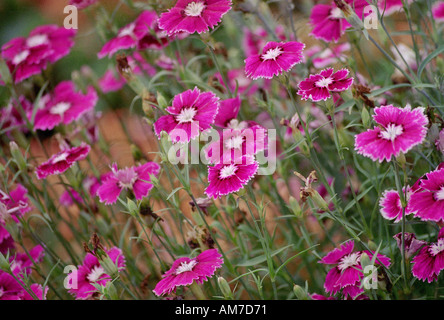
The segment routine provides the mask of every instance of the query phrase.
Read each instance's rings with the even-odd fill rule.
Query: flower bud
[[[127,206],[128,212],[131,216],[136,217],[138,216],[139,210],[137,205],[133,200],[129,199],[127,199]]]
[[[2,270],[8,272],[10,270],[9,257],[7,256],[5,257],[1,252],[0,255],[0,270]]]
[[[103,291],[105,291],[104,292],[108,299],[113,300],[119,300],[119,296],[118,295],[117,290],[112,281],[109,281],[106,285]]]
[[[217,279],[219,287],[224,297],[228,300],[232,300],[234,299],[233,294],[229,285],[227,281],[222,277],[218,277],[218,279]]]
[[[12,83],[12,79],[11,74],[8,67],[6,63],[3,59],[0,59],[0,77],[5,84],[8,85]]]
[[[298,285],[294,285],[293,290],[293,291],[295,295],[298,300],[308,300],[308,297],[307,293],[302,287]]]
[[[26,172],[27,168],[26,160],[24,159],[23,155],[18,146],[14,141],[11,141],[10,144],[10,151],[12,156],[18,167],[20,171],[25,172]]]
[[[292,211],[294,215],[300,218],[301,216],[302,218],[302,210],[297,199],[292,196],[290,196],[289,199],[289,207],[291,211]]]

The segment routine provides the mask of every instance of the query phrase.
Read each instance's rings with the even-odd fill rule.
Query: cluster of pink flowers
[[[14,83],[19,83],[28,78],[34,75],[39,74],[47,67],[49,63],[54,63],[69,53],[71,48],[74,44],[73,38],[76,33],[76,29],[67,29],[53,25],[40,26],[31,31],[27,38],[23,37],[15,38],[2,46],[1,51],[1,56],[6,62],[13,77]]]
[[[36,298],[40,300],[45,299],[48,288],[44,289],[42,285],[35,283],[28,285],[28,278],[32,271],[33,266],[41,262],[44,255],[44,248],[40,245],[36,246],[24,253],[17,251],[15,241],[7,229],[7,224],[11,222],[13,224],[20,224],[20,219],[28,212],[32,210],[27,197],[28,190],[20,184],[17,184],[15,189],[5,192],[0,189],[0,255],[9,256],[9,272],[0,269],[0,300],[32,300]]]

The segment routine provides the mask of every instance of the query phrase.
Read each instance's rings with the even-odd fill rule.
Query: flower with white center
[[[134,33],[135,25],[136,24],[132,23],[127,26],[121,29],[119,33],[118,32],[118,37],[130,36],[134,36]]]
[[[316,81],[315,84],[317,87],[327,88],[332,82],[333,84],[333,80],[330,78],[323,78],[323,79]]]
[[[193,122],[194,118],[197,113],[197,111],[195,108],[191,107],[189,108],[184,108],[180,111],[179,115],[176,116],[176,119],[179,123],[180,124],[182,123]]]
[[[343,257],[338,265],[338,267],[341,271],[359,264],[360,260],[360,253],[358,252],[354,252],[344,257]]]
[[[192,260],[188,262],[185,262],[187,261],[182,262],[178,268],[177,267],[175,274],[177,275],[186,272],[192,271],[194,267],[197,263],[197,261],[196,260]]]
[[[386,131],[382,131],[381,133],[381,137],[384,139],[389,140],[393,142],[397,137],[403,133],[403,126],[401,125],[390,124],[386,127]]]
[[[225,147],[228,149],[240,149],[244,141],[244,137],[241,135],[237,135],[225,141]]]
[[[105,272],[102,266],[95,266],[88,275],[87,277],[88,281],[92,282],[93,283],[98,281],[103,274],[105,274]]]
[[[232,164],[225,166],[220,170],[220,178],[223,179],[233,176],[236,173],[237,169],[236,165]]]
[[[280,47],[276,47],[276,48],[269,49],[266,53],[262,55],[262,59],[265,60],[276,60],[283,52],[283,51]]]
[[[192,17],[196,17],[201,16],[202,13],[205,8],[205,4],[202,2],[198,1],[196,2],[192,2],[187,5],[184,11],[185,15]]]
[[[27,46],[32,48],[43,44],[47,44],[48,42],[48,36],[45,34],[37,34],[27,39],[26,42]]]

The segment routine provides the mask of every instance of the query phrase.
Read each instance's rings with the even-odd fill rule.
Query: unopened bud
[[[229,285],[225,278],[221,277],[218,277],[218,284],[221,291],[225,299],[229,300],[233,300],[234,299],[233,294]]]
[[[367,109],[367,108],[364,107],[361,113],[361,118],[365,128],[369,128],[371,124],[370,117],[370,115]]]
[[[294,285],[293,290],[293,291],[295,295],[298,300],[308,300],[308,297],[307,293],[302,287],[298,285]]]
[[[131,151],[133,158],[135,161],[139,161],[143,159],[143,154],[139,147],[137,145],[133,144],[131,144]]]
[[[368,255],[365,252],[361,254],[360,261],[362,269],[362,270],[366,270],[366,267],[372,265],[371,262],[371,261]]]
[[[11,141],[10,144],[10,151],[12,156],[18,167],[22,172],[26,172],[27,168],[27,165],[22,153],[17,144],[13,141]]]
[[[289,199],[289,206],[291,211],[292,211],[295,216],[300,217],[302,216],[302,210],[297,199],[292,196],[290,196]]]
[[[106,285],[104,289],[104,292],[108,299],[113,300],[119,300],[119,296],[118,295],[117,290],[112,281],[109,281]]]
[[[168,104],[164,96],[159,92],[157,92],[157,99],[158,107],[161,109],[165,109],[168,105]]]
[[[7,256],[5,257],[1,252],[0,255],[0,270],[2,270],[8,272],[10,270],[9,257]]]
[[[139,210],[137,205],[133,200],[129,199],[127,199],[127,208],[130,215],[134,217],[137,217]]]

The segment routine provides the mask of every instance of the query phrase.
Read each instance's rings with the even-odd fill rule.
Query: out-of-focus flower
[[[230,10],[232,5],[231,0],[178,0],[175,6],[159,16],[159,27],[171,35],[181,32],[186,32],[190,34],[207,32],[210,28],[214,28],[221,20],[222,16]]]
[[[18,223],[18,217],[22,217],[25,213],[29,212],[32,208],[29,203],[27,196],[28,191],[22,184],[17,184],[16,188],[12,190],[7,193],[1,190],[0,191],[0,203],[4,205],[8,215],[10,215]],[[0,222],[2,221],[2,217],[0,213]]]
[[[120,29],[116,37],[106,43],[98,54],[99,60],[106,56],[110,57],[118,51],[126,49],[135,48],[140,50],[151,49],[162,49],[169,41],[158,27],[157,23],[158,19],[155,11],[146,10],[139,15],[134,22],[131,23]],[[152,36],[152,32],[157,36]]]
[[[146,197],[153,186],[150,182],[151,180],[150,175],[157,175],[160,171],[160,167],[158,163],[154,162],[149,162],[142,165],[138,166],[121,169],[118,169],[116,162],[111,167],[112,173],[104,177],[103,177],[101,186],[97,190],[97,194],[101,202],[103,202],[108,205],[116,202],[121,192],[125,189],[132,190],[137,200],[140,200],[144,197]]]
[[[37,167],[36,172],[38,179],[43,179],[50,175],[63,173],[71,167],[75,163],[86,158],[91,148],[90,146],[82,142],[80,146],[67,149],[64,149],[56,154],[55,154],[48,160]]]
[[[46,130],[50,130],[62,123],[66,125],[80,118],[85,113],[93,109],[99,99],[96,92],[92,86],[88,87],[88,91],[85,95],[80,92],[76,92],[74,83],[71,81],[63,81],[56,86],[53,92],[42,97],[41,101],[41,105],[36,113],[34,127],[35,129]]]
[[[70,0],[70,3],[68,4],[76,6],[79,9],[83,9],[92,5],[96,3],[99,0]]]
[[[254,80],[260,78],[270,79],[281,74],[285,71],[286,72],[290,71],[292,67],[302,61],[302,52],[305,46],[305,44],[298,42],[268,42],[262,50],[262,53],[249,56],[245,61],[245,70],[247,77],[248,77]]]
[[[310,23],[313,27],[311,34],[317,39],[321,39],[327,42],[331,42],[332,41],[337,42],[341,36],[346,32],[344,31],[352,26],[346,19],[342,10],[333,2],[330,4],[318,4],[313,7],[310,17]],[[363,17],[364,7],[368,5],[367,0],[345,0],[354,10],[359,19]]]
[[[76,33],[76,29],[68,29],[54,25],[46,25],[38,27],[31,31],[27,38],[23,37],[15,38],[2,46],[1,55],[6,62],[16,84],[34,75],[41,73],[41,71],[47,68],[48,63],[53,63],[65,56],[69,53],[71,48],[74,44],[73,39]]]
[[[1,270],[0,271],[0,300],[21,300],[23,296],[23,289],[21,285],[15,280],[13,276]]]
[[[15,243],[12,237],[5,227],[3,227],[1,223],[0,224],[0,253],[4,255],[7,254],[8,251],[12,251],[15,247]]]
[[[375,114],[372,119],[380,126],[375,127],[355,136],[355,149],[358,153],[371,158],[374,161],[384,162],[384,160],[390,161],[393,156],[397,157],[400,153],[406,153],[415,146],[422,143],[427,133],[427,128],[428,120],[424,112],[424,108],[419,107],[412,110],[409,106],[402,108],[398,108],[391,105],[374,108]]]
[[[195,258],[182,257],[176,260],[169,271],[162,275],[163,279],[158,283],[153,291],[158,297],[166,294],[170,294],[175,291],[177,287],[190,285],[194,282],[201,284],[209,278],[213,276],[216,270],[222,266],[223,262],[222,256],[217,249],[211,249],[204,251]]]
[[[433,6],[432,11],[434,20],[440,22],[444,22],[444,1],[439,1]]]
[[[403,1],[401,0],[382,0],[378,1],[378,7],[382,14],[383,10],[385,15],[389,15],[394,13],[402,9],[403,7]],[[408,5],[409,4],[413,2],[413,0],[407,0],[405,1]]]
[[[17,276],[22,278],[26,275],[31,274],[32,269],[31,269],[34,264],[40,263],[44,256],[44,250],[42,246],[38,245],[29,250],[29,256],[25,253],[18,253],[10,256],[10,267],[12,272]]]
[[[320,46],[314,46],[306,50],[305,55],[312,58],[312,62],[314,67],[320,69],[324,68],[333,64],[340,62],[345,62],[348,56],[343,53],[349,51],[351,47],[349,43],[343,43],[331,48],[322,49]]]
[[[306,79],[300,82],[299,87],[297,94],[301,95],[301,99],[306,100],[310,99],[314,102],[321,101],[321,100],[325,101],[332,97],[332,92],[341,92],[346,90],[350,88],[353,82],[353,77],[348,77],[349,73],[349,69],[342,69],[335,72],[333,68],[329,68],[322,70],[319,74],[311,75]]]
[[[262,27],[258,27],[251,31],[249,28],[244,28],[243,37],[243,47],[246,57],[257,54],[266,44],[269,36],[268,32]],[[275,28],[275,33],[277,37],[280,41],[285,41],[286,39],[285,31],[283,26],[279,25]]]

